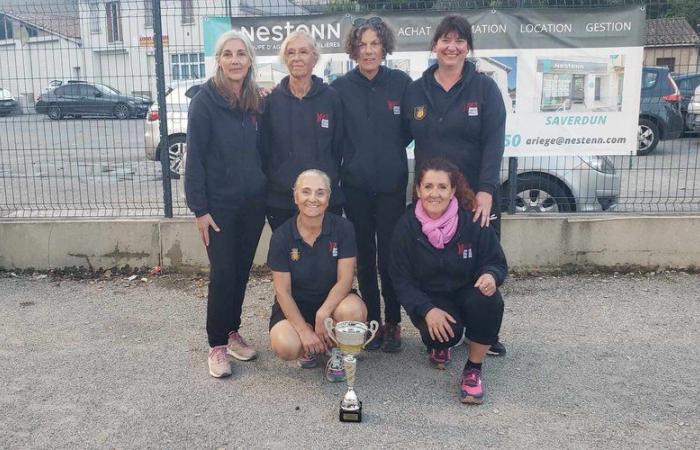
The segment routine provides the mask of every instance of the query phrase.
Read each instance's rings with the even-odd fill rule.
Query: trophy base
[[[341,404],[339,411],[339,418],[341,422],[362,422],[362,403],[360,400],[359,404],[359,408],[355,409],[344,409]]]

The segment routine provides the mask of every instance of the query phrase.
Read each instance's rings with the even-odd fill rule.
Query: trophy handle
[[[334,333],[333,329],[334,329],[333,323],[333,319],[331,317],[327,317],[324,321],[324,324],[328,334],[331,339],[335,344],[339,345]]]
[[[374,339],[379,328],[379,323],[375,320],[374,320],[370,322],[368,330],[370,333],[370,338],[363,344],[363,348],[368,344]]]

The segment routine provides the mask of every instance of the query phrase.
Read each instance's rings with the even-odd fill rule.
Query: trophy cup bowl
[[[362,403],[358,398],[354,390],[357,360],[356,356],[376,335],[379,325],[377,321],[372,321],[369,326],[359,321],[342,321],[337,323],[334,328],[332,318],[326,318],[324,324],[331,340],[337,344],[343,355],[343,364],[346,374],[348,389],[340,405],[339,417],[342,422],[362,422]],[[366,338],[368,331],[370,334],[369,339]]]

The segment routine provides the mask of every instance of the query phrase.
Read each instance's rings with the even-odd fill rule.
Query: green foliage
[[[697,27],[700,22],[700,2],[697,0],[669,0],[668,5],[668,9],[664,17],[685,17],[693,28],[697,30]]]

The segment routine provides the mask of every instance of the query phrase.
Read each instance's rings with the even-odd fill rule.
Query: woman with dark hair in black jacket
[[[185,188],[188,207],[195,215],[199,234],[206,248],[210,263],[210,278],[207,308],[207,330],[209,345],[208,361],[209,373],[216,378],[231,375],[231,368],[227,354],[244,361],[254,359],[257,353],[238,333],[241,322],[241,311],[250,271],[264,222],[265,179],[257,146],[258,136],[257,125],[261,104],[255,79],[255,53],[248,39],[238,32],[230,31],[222,35],[216,43],[216,74],[204,84],[190,104],[188,116]]]
[[[401,311],[388,272],[388,258],[391,234],[398,219],[405,209],[405,200],[408,175],[406,146],[410,141],[402,128],[401,113],[401,101],[406,88],[411,81],[410,77],[400,70],[388,68],[381,63],[394,50],[394,34],[381,18],[376,16],[368,19],[356,18],[345,40],[345,52],[357,62],[357,67],[334,81],[331,86],[337,90],[342,100],[345,132],[343,143],[342,188],[345,195],[345,213],[355,227],[358,250],[357,277],[360,291],[368,309],[368,320],[376,320],[381,324],[381,301],[377,275],[377,267],[381,278],[381,293],[384,298],[385,323],[380,328],[375,339],[367,346],[368,351],[379,348],[388,353],[401,351]]]
[[[482,362],[489,348],[497,340],[504,309],[503,300],[498,290],[507,275],[506,259],[494,230],[473,221],[474,195],[458,168],[444,159],[436,158],[425,162],[416,174],[413,206],[409,208],[399,221],[393,234],[391,249],[390,272],[398,297],[429,350],[430,363],[441,370],[452,361],[452,346],[457,345],[464,335],[469,341],[469,356],[461,377],[461,402],[466,403],[482,403],[484,394],[482,382]]]
[[[476,193],[473,220],[483,227],[492,226],[500,237],[500,209],[499,202],[500,168],[504,150],[506,112],[503,97],[495,81],[486,75],[478,72],[475,64],[467,60],[468,53],[474,49],[471,26],[465,18],[459,15],[448,15],[440,22],[432,38],[431,49],[436,55],[437,63],[428,68],[421,77],[409,85],[404,98],[403,111],[404,124],[415,140],[415,161],[417,167],[430,158],[442,157],[455,164]],[[505,347],[497,341],[488,353],[496,355],[505,355]]]

